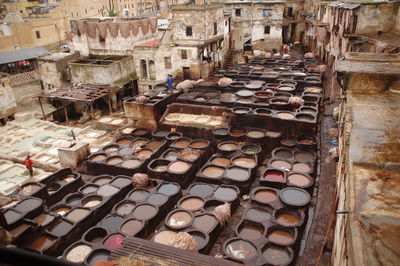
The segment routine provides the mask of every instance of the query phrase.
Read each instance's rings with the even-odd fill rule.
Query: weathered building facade
[[[397,35],[399,31],[399,3],[393,2],[358,2],[354,3],[338,2],[318,2],[314,8],[314,15],[307,22],[307,28],[303,43],[323,61],[328,62],[331,66],[336,58],[343,57],[346,52],[360,52],[395,53],[399,51],[400,45]]]
[[[224,3],[225,5],[225,10],[230,14],[233,28],[240,27],[243,29],[242,34],[242,45],[246,43],[254,45],[253,49],[270,50],[274,48],[280,48],[282,43],[282,28],[283,16],[285,5],[283,1],[254,2],[252,1],[228,1]]]

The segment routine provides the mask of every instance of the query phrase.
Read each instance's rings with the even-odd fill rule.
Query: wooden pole
[[[64,113],[67,124],[69,124],[69,122],[67,110],[67,106],[65,105],[63,100],[62,99],[63,110],[64,108]]]
[[[37,97],[39,102],[43,117],[43,118],[46,122],[46,117],[42,104],[40,97],[39,95],[38,97]]]
[[[112,111],[111,96],[111,94],[109,94],[108,97],[108,103],[110,114],[111,116]]]

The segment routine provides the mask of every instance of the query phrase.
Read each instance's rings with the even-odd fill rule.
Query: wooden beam
[[[39,104],[42,112],[43,118],[46,122],[47,119],[46,118],[46,115],[43,108],[42,103],[40,98],[42,97],[38,96],[37,99],[38,97]]]

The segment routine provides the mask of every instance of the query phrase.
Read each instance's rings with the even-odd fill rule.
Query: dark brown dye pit
[[[111,185],[107,184],[105,184],[98,189],[97,194],[104,197],[109,197],[115,194],[119,191],[119,189]]]
[[[209,166],[205,168],[204,168],[202,172],[203,175],[209,178],[216,178],[220,177],[224,174],[225,170],[222,168],[213,166]]]
[[[63,236],[69,232],[73,227],[73,224],[62,220],[58,221],[54,224],[49,227],[51,228],[48,228],[49,232],[55,236],[59,237]]]
[[[101,222],[100,226],[105,228],[112,232],[117,231],[120,227],[122,223],[124,220],[124,218],[120,216],[110,216],[101,221]]]
[[[263,180],[275,182],[282,182],[284,179],[284,174],[281,172],[271,170],[266,172],[263,177]]]
[[[275,157],[279,159],[288,159],[292,158],[292,152],[288,150],[282,149],[281,150],[277,150],[274,154]]]
[[[254,159],[250,158],[241,157],[239,158],[235,158],[233,161],[233,163],[234,165],[246,168],[252,168],[256,167],[256,163]]]
[[[149,148],[155,150],[159,148],[163,145],[163,142],[161,141],[150,141],[147,145]]]
[[[136,202],[142,202],[146,200],[149,196],[150,193],[147,190],[137,189],[130,195],[130,199]]]
[[[276,220],[280,225],[289,227],[298,225],[300,223],[300,219],[297,217],[291,214],[287,213],[282,213],[277,216]]]
[[[231,136],[236,137],[241,137],[246,135],[248,133],[244,130],[238,129],[231,129],[229,132]]]
[[[122,162],[123,160],[123,158],[119,156],[114,156],[116,157],[112,157],[106,160],[106,163],[112,165],[116,165]]]
[[[277,197],[277,195],[275,191],[271,190],[261,189],[263,190],[258,190],[255,194],[255,199],[259,201],[259,202],[266,203],[270,203],[274,201]]]
[[[121,228],[121,232],[125,234],[127,236],[135,236],[143,227],[143,222],[136,220],[132,220],[129,220],[122,225]]]
[[[9,231],[9,232],[13,237],[17,237],[25,231],[31,226],[27,224],[22,224],[17,227]]]
[[[135,206],[133,203],[126,202],[121,204],[117,207],[116,212],[117,214],[121,215],[125,215],[130,214],[133,210]]]
[[[190,143],[190,147],[200,149],[206,148],[208,146],[208,142],[207,141],[197,140],[198,141],[193,141]]]
[[[40,236],[34,240],[28,247],[29,248],[39,251],[44,251],[51,247],[56,243],[57,239],[45,236]]]
[[[159,130],[155,131],[153,133],[154,136],[159,137],[164,137],[168,135],[169,133],[169,131]]]
[[[253,223],[248,223],[244,222],[239,228],[238,233],[241,238],[249,240],[254,240],[258,239],[262,237],[264,233],[264,229],[262,225],[257,225]]]
[[[219,187],[214,193],[214,197],[220,200],[227,201],[233,201],[237,198],[238,194],[236,190],[232,188],[226,187]]]
[[[141,136],[145,135],[149,133],[148,130],[144,129],[137,129],[133,131],[132,134],[134,136]]]
[[[268,239],[272,242],[276,244],[283,245],[289,245],[293,242],[294,238],[294,236],[288,232],[283,230],[278,230],[280,229],[272,231],[268,236]]]
[[[273,245],[271,245],[265,249],[262,254],[263,257],[270,263],[274,265],[287,265],[290,261],[290,256],[288,252],[285,248]]]
[[[303,163],[308,162],[314,159],[314,154],[310,152],[302,151],[300,152],[296,152],[294,156],[295,160]]]
[[[41,206],[42,202],[41,200],[32,198],[30,199],[24,200],[19,203],[14,207],[16,211],[18,211],[22,213],[26,213],[32,211]]]
[[[18,194],[23,195],[31,195],[35,193],[40,190],[41,187],[39,185],[35,184],[28,184],[30,185],[26,185],[22,187],[18,193]]]
[[[118,145],[119,144],[123,144],[122,145],[131,143],[132,139],[128,138],[125,138],[117,140]]]
[[[227,158],[222,158],[218,157],[213,159],[212,158],[211,163],[218,166],[226,167],[230,165],[231,165],[231,161]]]
[[[257,256],[258,253],[256,249],[253,245],[246,241],[242,240],[235,240],[231,242],[226,246],[226,253],[231,256],[237,259],[242,260],[246,260],[251,259]]]
[[[110,177],[100,177],[102,178],[98,178],[93,181],[93,183],[98,185],[100,186],[108,183],[113,179]]]
[[[185,140],[179,140],[181,141],[177,141],[174,143],[174,147],[181,149],[185,149],[188,148],[188,147],[190,143],[189,141]]]
[[[212,186],[204,184],[196,184],[190,188],[189,194],[196,196],[207,197],[213,194],[214,189]]]
[[[249,172],[247,170],[236,167],[233,167],[226,170],[226,172],[225,177],[237,181],[244,181],[248,180],[249,176]]]
[[[172,196],[176,194],[179,190],[179,187],[177,185],[173,184],[162,184],[158,190],[158,192],[168,196]]]
[[[107,156],[104,154],[97,154],[99,155],[95,155],[90,158],[90,161],[100,161],[106,158]]]
[[[151,204],[159,207],[163,205],[168,201],[168,197],[163,194],[157,193],[151,195],[150,196],[147,200],[147,202]]]
[[[265,210],[260,208],[253,207],[249,209],[248,209],[246,213],[247,217],[251,220],[258,222],[264,222],[270,220],[270,218],[273,216],[269,212]]]
[[[310,184],[310,181],[308,177],[304,175],[298,174],[293,174],[288,177],[289,184],[290,183],[292,185],[302,187],[306,186]]]
[[[156,215],[158,211],[157,210],[154,206],[146,204],[138,206],[137,206],[132,213],[133,217],[139,220],[148,220],[152,218]]]
[[[55,219],[55,217],[44,213],[43,213],[38,216],[34,218],[34,221],[39,225],[43,227],[47,226],[47,225]]]
[[[190,211],[196,210],[203,207],[204,205],[204,200],[198,197],[190,197],[185,199],[180,203],[180,207],[183,209],[188,210],[192,210]]]
[[[281,160],[274,160],[271,164],[272,167],[280,170],[290,170],[291,168],[291,164],[289,162]]]
[[[131,160],[127,160],[122,163],[122,167],[130,169],[136,168],[142,164],[143,163],[138,160],[134,159],[129,159]]]
[[[302,206],[306,205],[309,201],[310,198],[308,193],[305,191],[304,190],[292,189],[289,188],[282,191],[281,198],[286,204],[296,206]]]
[[[218,220],[212,215],[207,214],[203,215],[195,217],[194,222],[193,224],[195,228],[204,232],[209,233],[215,226],[218,222]]]
[[[76,223],[79,222],[88,216],[90,212],[90,210],[81,208],[78,208],[71,211],[71,212],[66,215],[66,217],[68,220]]]
[[[133,182],[130,179],[126,178],[117,178],[110,184],[112,185],[119,188],[123,188],[127,186]]]

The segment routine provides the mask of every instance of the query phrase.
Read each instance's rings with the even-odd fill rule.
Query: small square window
[[[39,39],[41,38],[40,31],[36,31],[35,34],[36,34],[36,38]]]
[[[235,9],[235,15],[239,17],[241,16],[241,9]]]
[[[265,26],[264,29],[264,34],[270,34],[270,26]]]
[[[264,17],[266,17],[270,16],[270,10],[266,9],[263,9],[263,13],[262,13]]]
[[[181,50],[181,59],[187,59],[187,50]]]
[[[192,36],[193,35],[192,30],[192,26],[186,26],[186,36]]]

